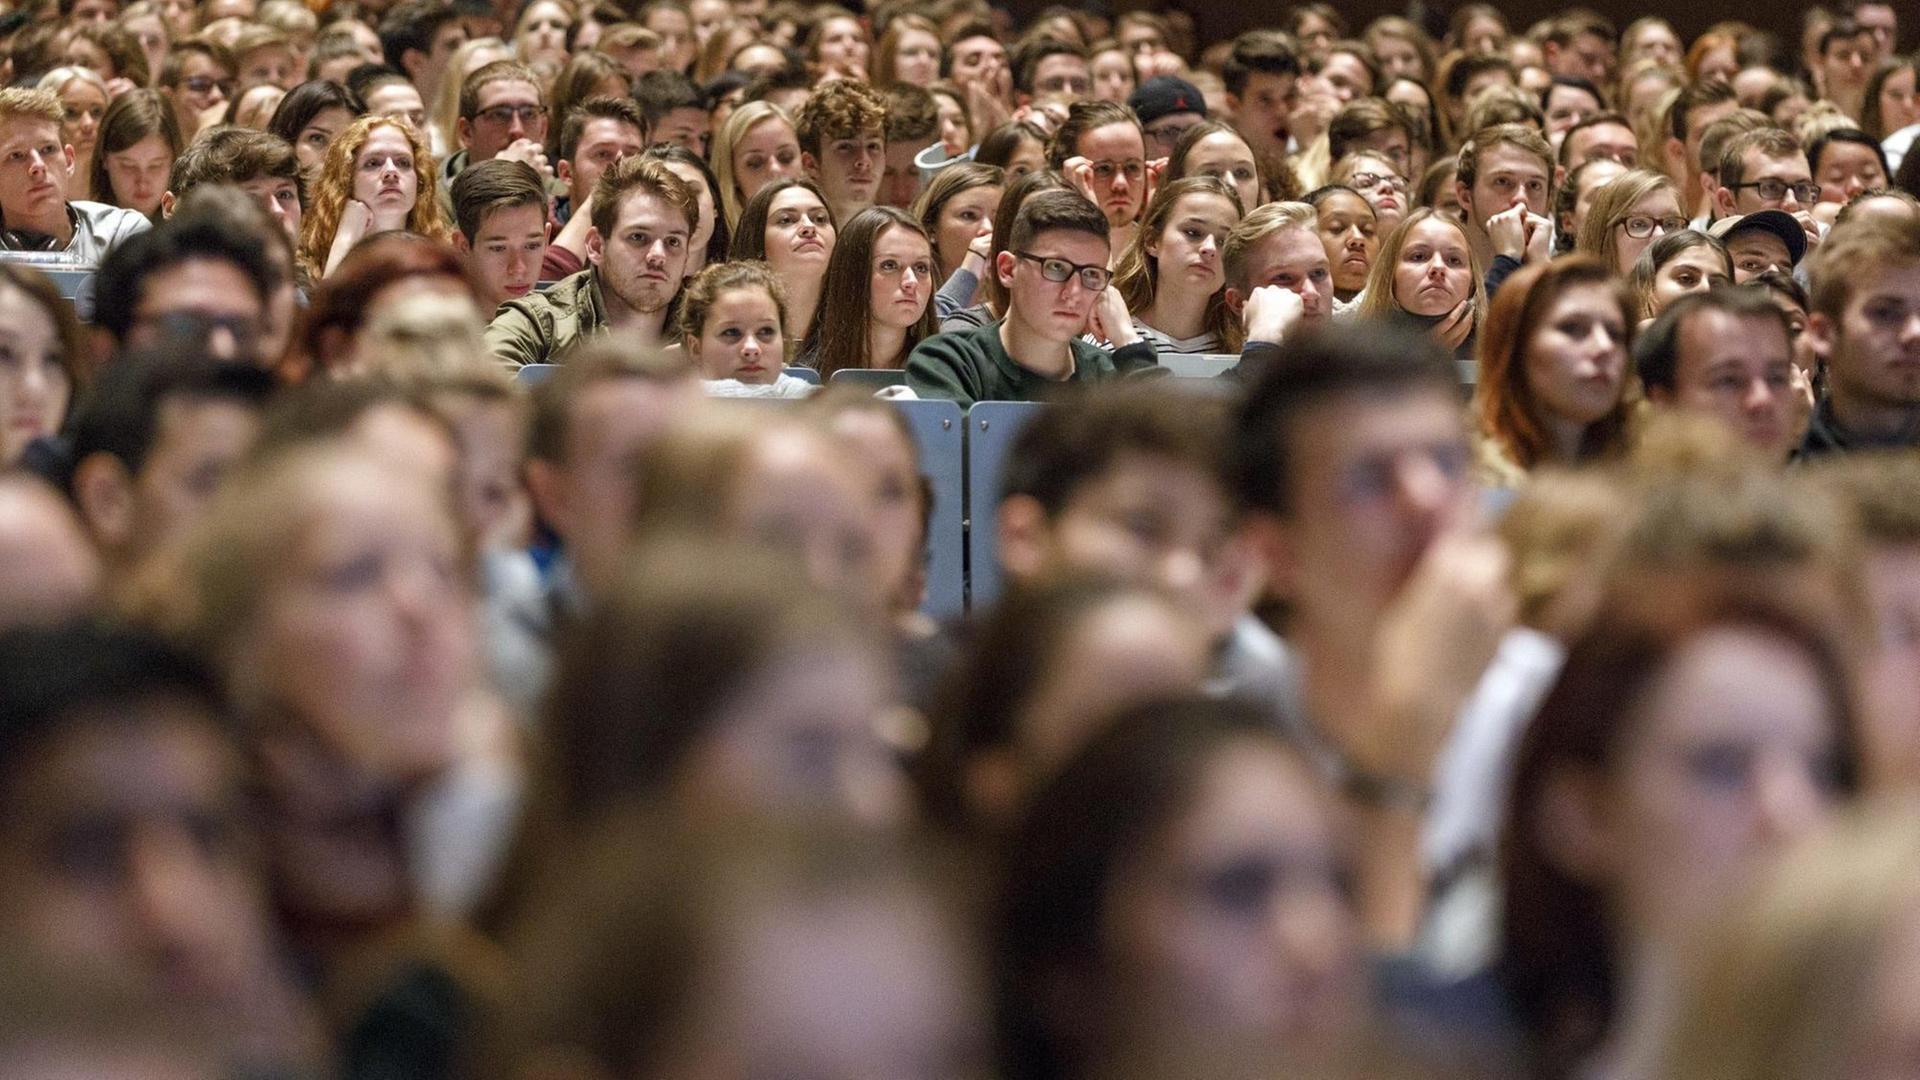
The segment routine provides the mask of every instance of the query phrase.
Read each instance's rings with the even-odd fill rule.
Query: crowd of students
[[[1893,2],[1808,8],[1799,40],[1729,21],[1686,39],[1658,15],[1618,28],[1584,8],[1523,28],[1474,3],[1429,26],[1306,2],[1235,38],[1201,41],[1188,11],[1050,7],[1020,25],[982,0],[883,0],[860,10],[788,0],[333,0],[49,0],[0,14],[0,1073],[14,1076],[463,1078],[854,1077],[1893,1077],[1914,1075],[1920,895],[1920,336],[1920,102]],[[966,525],[1005,583],[956,621],[927,614],[933,471],[897,399],[1041,402]]]

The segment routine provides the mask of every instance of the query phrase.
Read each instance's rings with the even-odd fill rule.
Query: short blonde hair
[[[1275,234],[1288,229],[1302,229],[1314,234],[1318,221],[1317,210],[1309,203],[1295,201],[1268,202],[1247,213],[1230,232],[1224,245],[1222,255],[1226,285],[1243,293],[1249,292],[1247,257],[1250,250]]]
[[[54,90],[36,88],[6,87],[0,89],[0,122],[22,119],[47,121],[57,125],[63,123],[65,118],[64,108]]]

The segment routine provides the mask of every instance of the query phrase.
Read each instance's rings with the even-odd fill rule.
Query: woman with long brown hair
[[[1723,897],[1787,840],[1811,830],[1858,787],[1861,761],[1848,648],[1810,598],[1802,602],[1723,585],[1622,595],[1573,644],[1560,677],[1519,742],[1500,840],[1499,867],[1504,889],[1495,975],[1523,1035],[1536,1077],[1669,1075],[1645,1068],[1682,994],[1680,956],[1714,925]]]
[[[1117,263],[1113,284],[1125,302],[1139,332],[1162,353],[1220,352],[1233,334],[1234,316],[1225,303],[1225,281],[1222,254],[1227,235],[1243,216],[1243,206],[1233,187],[1219,178],[1199,174],[1162,185],[1147,208],[1136,235]]]
[[[94,200],[138,211],[157,221],[173,163],[184,146],[172,105],[156,91],[136,88],[115,99],[103,117],[92,162],[90,187]]]
[[[1605,264],[1590,256],[1576,255],[1524,267],[1501,289],[1483,326],[1479,346],[1480,371],[1473,402],[1484,450],[1507,480],[1549,461],[1571,464],[1624,452],[1628,438],[1630,353],[1635,324],[1631,294]]]
[[[843,368],[901,369],[915,344],[937,332],[931,301],[937,277],[931,243],[924,229],[907,213],[894,207],[878,206],[861,211],[841,230],[832,253],[808,336],[800,351],[802,362],[811,362],[825,379]]]

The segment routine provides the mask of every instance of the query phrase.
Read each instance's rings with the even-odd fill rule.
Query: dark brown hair
[[[1527,354],[1534,336],[1558,298],[1571,287],[1602,285],[1618,306],[1624,332],[1622,347],[1630,356],[1637,319],[1637,307],[1629,290],[1598,258],[1577,254],[1523,267],[1508,280],[1517,287],[1499,289],[1479,333],[1480,375],[1475,388],[1474,407],[1482,434],[1494,441],[1516,464],[1528,470],[1546,460],[1553,452],[1552,437],[1541,414],[1543,408],[1528,378]],[[1628,363],[1619,400],[1605,417],[1588,425],[1581,439],[1581,459],[1617,455],[1625,451],[1631,407]]]
[[[872,357],[868,329],[872,314],[873,251],[883,236],[898,228],[925,239],[933,263],[932,241],[923,227],[906,212],[890,206],[874,206],[861,211],[839,229],[822,284],[820,298],[802,350],[812,355],[823,380],[845,368],[904,367],[906,356],[918,342],[938,332],[932,297],[936,283],[930,279],[923,283],[924,309],[908,333],[899,357]]]
[[[1764,596],[1759,589],[1732,590],[1710,586],[1617,598],[1572,646],[1559,678],[1520,739],[1499,847],[1499,870],[1505,889],[1495,973],[1531,1042],[1541,1075],[1568,1076],[1606,1037],[1618,999],[1617,936],[1602,888],[1565,871],[1545,848],[1541,820],[1551,782],[1571,771],[1605,780],[1634,734],[1648,693],[1678,653],[1701,634],[1717,628],[1736,628],[1790,642],[1817,668],[1835,727],[1835,786],[1845,794],[1857,789],[1861,765],[1854,714],[1853,683],[1843,643],[1836,641],[1815,612]]]
[[[102,118],[91,164],[90,190],[96,200],[111,205],[121,205],[105,163],[109,155],[125,151],[150,136],[158,135],[167,146],[171,157],[176,159],[182,151],[183,144],[175,112],[170,102],[158,92],[150,89],[136,89],[116,97]]]

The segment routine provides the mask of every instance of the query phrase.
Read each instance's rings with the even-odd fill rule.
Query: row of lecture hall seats
[[[928,538],[928,587],[922,610],[936,620],[960,616],[970,605],[988,606],[999,594],[1000,582],[993,525],[1006,460],[1015,436],[1045,405],[1019,402],[980,402],[964,414],[954,401],[898,400],[891,403],[902,412],[915,437],[923,471],[934,491]],[[842,371],[833,378],[837,381],[890,385],[900,383],[899,371]],[[515,375],[524,384],[538,384],[553,373],[552,365],[528,365]],[[818,382],[818,374],[810,369],[789,368],[787,373]]]
[[[922,610],[935,619],[955,618],[970,608],[990,606],[1001,591],[995,523],[1007,457],[1017,434],[1044,405],[1018,402],[978,402],[964,413],[953,401],[895,400],[915,435],[923,471],[934,493],[928,536],[928,587]],[[1229,353],[1162,357],[1182,388],[1202,392],[1227,390],[1228,383],[1211,378],[1239,361]],[[904,384],[904,373],[896,370],[841,370],[830,381],[879,388]],[[554,365],[536,364],[519,368],[516,378],[527,386],[536,385],[554,372]],[[820,374],[811,368],[788,367],[785,373],[818,384]],[[1463,390],[1470,390],[1474,376],[1471,361],[1460,364]]]

